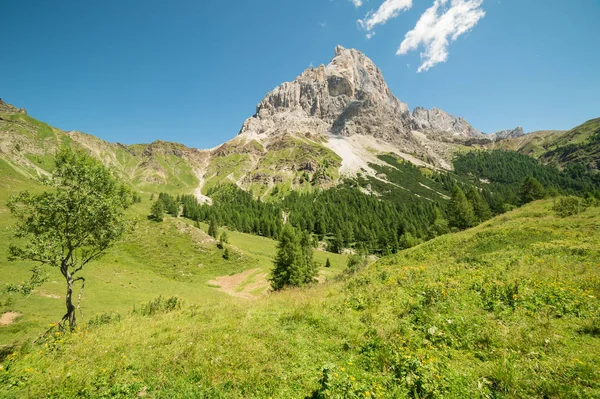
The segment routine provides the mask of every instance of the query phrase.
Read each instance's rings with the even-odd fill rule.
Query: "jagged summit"
[[[408,106],[397,99],[388,87],[380,71],[369,58],[359,51],[336,46],[335,55],[329,64],[307,69],[293,81],[284,83],[266,95],[257,107],[256,114],[247,120],[239,133],[253,135],[271,135],[281,133],[308,132],[319,134],[337,134],[348,136],[355,134],[365,134],[390,139],[394,136],[406,135],[410,130],[410,112]]]
[[[405,146],[407,151],[414,151],[419,142],[411,132],[417,131],[429,134],[447,136],[446,139],[464,139],[481,138],[485,136],[463,119],[455,117],[439,109],[428,110],[418,107],[411,113],[408,105],[400,100],[391,92],[380,70],[373,61],[360,51],[337,46],[330,64],[307,69],[293,81],[284,83],[267,94],[257,107],[255,115],[245,121],[239,134],[256,138],[265,137],[286,133],[305,133],[350,136],[358,134],[370,136]]]

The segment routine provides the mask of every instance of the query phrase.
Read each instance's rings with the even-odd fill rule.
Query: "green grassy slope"
[[[571,163],[580,163],[588,165],[595,169],[600,169],[600,118],[587,122],[573,129],[556,141],[555,147],[542,155],[540,159],[544,162],[560,165],[565,165]]]
[[[506,150],[517,151],[523,154],[538,158],[549,149],[555,147],[555,142],[564,136],[568,131],[536,131],[517,138],[511,138],[503,140],[485,146],[492,149],[502,149]]]
[[[277,242],[268,239],[229,231],[231,243],[228,247],[231,255],[229,260],[223,259],[223,251],[217,248],[216,241],[206,234],[207,226],[197,229],[189,221],[167,217],[162,224],[147,220],[151,203],[145,195],[141,203],[135,205],[128,214],[135,226],[123,241],[114,246],[104,257],[86,267],[84,275],[87,279],[82,304],[85,320],[106,312],[119,312],[126,314],[133,306],[161,295],[165,296],[178,295],[191,304],[215,301],[229,301],[229,296],[207,283],[218,276],[227,276],[255,268],[262,274],[269,274]],[[0,312],[15,311],[22,314],[15,324],[0,327],[0,346],[23,342],[42,333],[48,324],[60,319],[64,313],[64,297],[66,289],[63,278],[57,270],[48,270],[51,279],[28,299],[15,295],[0,297]],[[38,191],[44,189],[36,181],[20,173],[21,168],[15,168],[0,159],[0,286],[9,283],[19,283],[28,279],[33,263],[7,261],[8,247],[12,240],[11,227],[14,223],[6,206],[9,195],[25,190]],[[331,258],[332,269],[323,269],[323,275],[332,276],[341,272],[346,262],[346,256],[316,251],[315,258],[319,264],[324,265],[327,257]],[[263,289],[268,285],[265,280]]]
[[[518,138],[504,140],[488,145],[489,148],[502,149],[516,151],[533,157],[545,163],[561,166],[571,163],[580,163],[588,165],[595,169],[599,169],[598,161],[600,157],[600,117],[589,121],[568,131],[546,131],[534,132]]]
[[[551,211],[552,201],[539,201],[493,219],[469,231],[443,236],[383,260],[346,279],[310,288],[290,290],[250,302],[238,300],[208,301],[168,313],[151,316],[131,315],[114,322],[66,336],[57,336],[42,345],[27,346],[3,359],[0,372],[0,397],[132,397],[136,395],[157,398],[355,398],[364,397],[413,398],[446,397],[516,398],[529,397],[598,397],[600,393],[600,300],[600,208],[590,208],[577,216],[561,219]]]
[[[199,152],[176,143],[156,142],[148,145],[144,144],[128,146],[106,142],[90,135],[78,132],[65,132],[50,126],[27,115],[18,113],[0,113],[0,158],[10,163],[24,173],[32,177],[51,171],[53,165],[52,158],[58,146],[67,145],[84,150],[100,160],[106,165],[114,169],[122,179],[141,191],[150,192],[167,192],[172,193],[183,192],[192,193],[198,186],[199,180],[194,171],[199,162]]]

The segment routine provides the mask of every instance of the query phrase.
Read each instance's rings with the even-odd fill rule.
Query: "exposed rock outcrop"
[[[27,114],[26,110],[23,108],[18,108],[13,106],[13,105],[6,103],[1,99],[0,100],[0,113],[12,114],[16,114],[18,113],[23,114]]]
[[[392,145],[393,149],[431,161],[437,166],[447,167],[451,152],[448,145],[486,137],[462,118],[455,117],[439,109],[426,110],[418,107],[411,113],[407,104],[396,98],[387,85],[379,68],[364,54],[354,49],[346,49],[337,45],[334,57],[329,64],[309,68],[293,81],[284,83],[267,94],[257,107],[255,115],[245,121],[238,135],[249,141],[255,139],[263,143],[275,137],[287,134],[317,137],[348,137],[356,135],[369,136]]]
[[[435,108],[428,110],[421,107],[416,107],[412,113],[416,126],[416,130],[441,133],[445,133],[451,136],[466,139],[479,138],[483,138],[484,136],[481,132],[471,126],[467,121],[460,117],[453,116],[442,110]]]
[[[517,128],[510,130],[503,130],[489,135],[486,137],[495,142],[496,141],[512,138],[516,138],[521,137],[525,135],[524,131],[522,127],[517,127]]]

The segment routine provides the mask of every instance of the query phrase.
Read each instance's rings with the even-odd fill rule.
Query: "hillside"
[[[600,284],[600,208],[591,208],[575,217],[557,218],[551,210],[552,201],[539,201],[501,216],[465,232],[443,236],[409,250],[385,258],[352,277],[303,290],[290,290],[250,302],[242,300],[204,301],[170,311],[166,308],[153,314],[122,314],[68,336],[56,335],[41,345],[27,345],[3,359],[0,390],[1,397],[168,397],[253,398],[276,397],[297,398],[372,397],[597,397],[600,393],[600,345],[598,339]],[[128,289],[117,285],[112,287],[117,294]]]
[[[189,304],[227,301],[230,297],[241,296],[252,299],[265,294],[268,289],[267,275],[271,268],[276,244],[273,240],[232,231],[228,231],[230,243],[227,247],[232,255],[228,261],[223,258],[223,250],[217,248],[216,240],[206,234],[207,227],[204,223],[197,229],[193,223],[182,218],[166,218],[164,222],[158,223],[146,219],[152,205],[148,195],[144,195],[141,202],[131,209],[128,216],[134,223],[134,229],[102,258],[86,268],[86,284],[82,304],[85,321],[104,313],[121,312],[125,314],[133,307],[160,295],[167,297],[178,295]],[[36,337],[47,328],[48,324],[57,321],[63,315],[65,288],[64,279],[57,270],[46,269],[50,274],[50,281],[26,299],[16,295],[0,296],[0,314],[11,310],[21,315],[15,322],[7,326],[0,326],[0,352]],[[15,241],[10,228],[15,222],[5,205],[10,195],[25,190],[39,192],[44,188],[0,159],[0,283],[1,291],[6,284],[23,282],[30,277],[31,262],[8,262],[8,246]],[[321,267],[330,258],[332,268],[320,270],[323,281],[340,273],[345,266],[347,256],[315,251],[315,259]],[[227,288],[211,281],[224,279]]]
[[[544,163],[563,167],[569,164],[580,164],[596,170],[600,169],[598,162],[600,158],[600,118],[589,121],[568,131],[543,131],[530,133],[521,137],[508,139],[487,145],[487,148],[504,149],[518,152],[534,157]]]

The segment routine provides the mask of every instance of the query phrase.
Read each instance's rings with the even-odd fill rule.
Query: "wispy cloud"
[[[423,13],[413,29],[407,33],[397,52],[398,55],[403,55],[424,45],[425,51],[420,54],[423,61],[422,65],[418,68],[418,72],[426,71],[435,65],[444,62],[448,59],[448,46],[460,36],[473,28],[486,13],[480,8],[484,0],[435,0],[435,4]]]
[[[373,32],[369,32],[366,34],[366,38],[369,39],[371,39],[374,35],[375,37],[376,32],[372,31]]]
[[[349,0],[354,4],[355,8],[356,6],[357,8],[362,6],[363,5],[363,1],[361,0]]]
[[[358,20],[358,24],[367,31],[371,31],[376,25],[384,24],[389,20],[398,16],[400,12],[411,8],[413,1],[411,0],[385,0],[375,12],[371,11],[362,20]],[[357,1],[361,2],[361,0],[352,0],[356,3]]]

